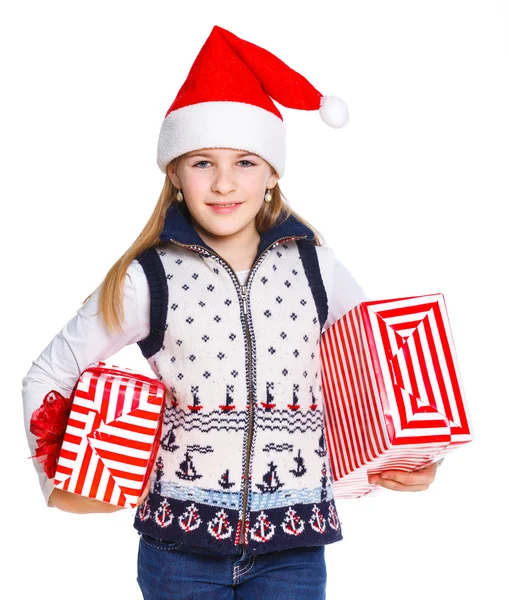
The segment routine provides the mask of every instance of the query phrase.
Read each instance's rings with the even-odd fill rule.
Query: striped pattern
[[[134,507],[146,484],[151,472],[160,439],[165,396],[165,388],[159,381],[134,373],[130,369],[108,366],[100,360],[82,373],[73,391],[73,403],[56,470],[54,487],[123,507]]]
[[[426,466],[457,447],[473,439],[443,294],[361,303],[329,328],[322,334],[320,347],[324,401],[326,438],[332,467],[334,494],[336,498],[357,498],[377,488],[368,483],[368,475],[388,469],[412,470]]]

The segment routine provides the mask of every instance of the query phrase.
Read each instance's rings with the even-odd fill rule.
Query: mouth
[[[216,213],[223,214],[227,214],[232,212],[236,210],[242,203],[211,203],[207,205]]]

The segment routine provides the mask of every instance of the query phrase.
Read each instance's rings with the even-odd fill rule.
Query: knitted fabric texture
[[[202,241],[181,209],[175,207],[168,212],[163,243],[137,257],[148,278],[151,297],[151,334],[138,344],[151,367],[168,391],[160,450],[151,479],[151,491],[137,511],[134,526],[140,532],[159,539],[177,541],[212,549],[223,555],[237,555],[244,544],[255,555],[294,547],[330,544],[343,538],[332,492],[330,462],[325,441],[319,346],[321,331],[327,315],[326,299],[311,232],[293,217],[262,235],[258,255],[243,287],[230,265]]]

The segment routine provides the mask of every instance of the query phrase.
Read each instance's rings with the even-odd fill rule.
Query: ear
[[[175,164],[171,163],[169,163],[166,168],[167,173],[173,185],[179,189],[182,189],[181,178],[177,175],[176,171]]]
[[[267,183],[266,188],[271,189],[276,185],[279,179],[277,173],[273,173],[269,178],[267,181]]]

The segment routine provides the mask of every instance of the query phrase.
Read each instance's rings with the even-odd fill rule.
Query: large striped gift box
[[[57,465],[54,483],[55,487],[122,507],[134,507],[150,476],[159,444],[165,403],[165,388],[161,382],[119,367],[98,361],[84,370],[74,388],[71,398],[73,403]]]
[[[360,304],[322,333],[320,345],[325,431],[333,475],[332,485],[335,498],[357,498],[381,488],[368,482],[368,476],[383,470],[396,469],[408,472],[426,466],[452,450],[473,439],[472,431],[459,372],[457,359],[443,294],[432,294],[423,296],[364,302]]]

